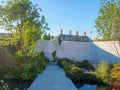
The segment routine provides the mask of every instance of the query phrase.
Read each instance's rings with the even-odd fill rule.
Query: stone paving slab
[[[70,79],[66,77],[64,72],[63,69],[62,69],[55,63],[51,63],[49,64],[48,64],[46,68],[43,72],[42,74],[41,74],[37,77],[29,88],[28,90],[77,90],[77,89]]]

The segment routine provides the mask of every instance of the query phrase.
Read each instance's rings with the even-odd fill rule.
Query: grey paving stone
[[[29,88],[28,90],[77,90],[77,89],[70,79],[66,77],[64,72],[63,69],[62,69],[55,63],[51,63],[49,64],[48,64],[46,68],[43,72],[42,74],[41,74],[37,77]]]

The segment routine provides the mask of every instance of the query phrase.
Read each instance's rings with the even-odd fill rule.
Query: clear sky
[[[100,0],[31,0],[33,4],[39,4],[37,5],[43,9],[42,14],[45,15],[46,19],[47,24],[48,23],[50,30],[47,32],[50,33],[52,35],[56,36],[60,33],[60,29],[63,29],[63,33],[66,34],[68,34],[70,29],[71,31],[72,29],[72,34],[76,35],[76,31],[79,31],[79,35],[83,35],[83,32],[86,31],[88,36],[90,37],[91,35],[90,36],[90,31],[92,31],[92,38],[95,38],[97,34],[96,31],[95,26],[94,28],[95,24],[95,20],[98,16],[98,12],[100,7]],[[5,1],[7,0],[3,0]]]
[[[95,38],[96,36],[96,30],[94,26],[95,26],[95,20],[98,16],[98,12],[100,7],[100,0],[30,0],[34,3],[36,3],[43,9],[42,14],[45,15],[47,23],[49,24],[50,30],[47,32],[49,32],[53,35],[56,36],[60,33],[60,29],[63,29],[63,33],[66,34],[68,34],[70,29],[71,31],[72,29],[72,34],[76,34],[76,31],[79,31],[79,35],[83,35],[83,32],[86,31],[88,36],[91,36],[90,33],[91,30],[92,32],[92,38]]]

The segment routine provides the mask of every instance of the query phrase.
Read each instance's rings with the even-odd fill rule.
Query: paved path
[[[54,63],[49,63],[51,64],[48,64],[45,70],[46,71],[42,71],[44,72],[38,76],[29,88],[28,90],[77,90],[77,89],[70,79],[66,77],[64,72],[63,69],[61,69],[58,65]]]

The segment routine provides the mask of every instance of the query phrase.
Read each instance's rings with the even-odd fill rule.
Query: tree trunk
[[[24,50],[25,52],[24,47],[24,42],[23,38],[22,25],[20,24],[18,24],[18,28],[20,33],[20,39],[18,45],[19,43],[18,48],[19,46],[18,50],[22,53],[22,56],[20,56],[20,65],[21,67],[24,62]]]
[[[24,63],[24,58],[22,57],[20,57],[20,65],[21,67]]]

